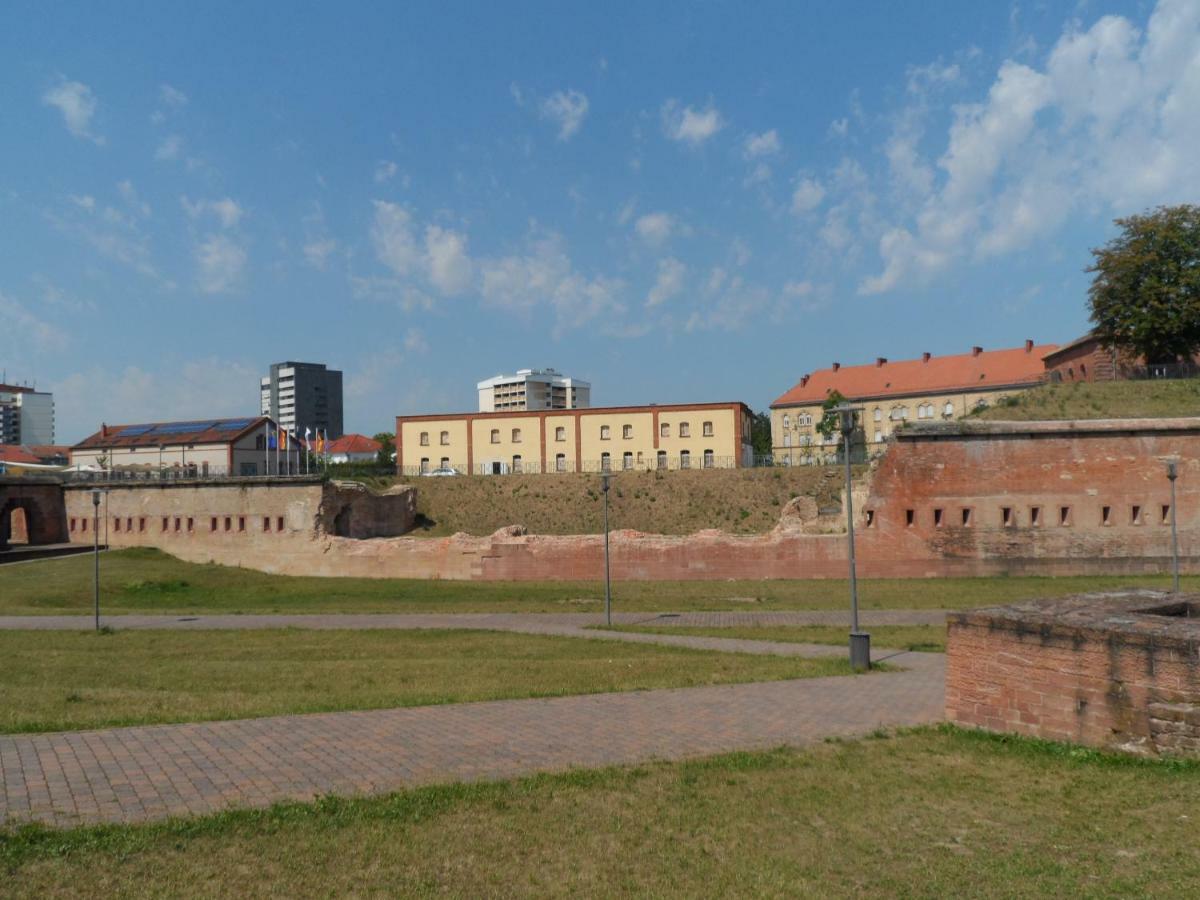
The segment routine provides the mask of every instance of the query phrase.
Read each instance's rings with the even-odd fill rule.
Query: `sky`
[[[319,361],[344,371],[347,431],[391,431],[396,414],[473,410],[476,381],[523,367],[552,367],[592,383],[594,405],[743,400],[760,411],[808,372],[832,364],[1071,340],[1086,331],[1089,251],[1115,236],[1114,218],[1200,198],[1200,1],[1055,2],[625,3],[7,3],[0,12],[0,368],[13,380],[55,391],[59,442],[74,442],[107,424],[258,413],[258,381],[273,361]]]

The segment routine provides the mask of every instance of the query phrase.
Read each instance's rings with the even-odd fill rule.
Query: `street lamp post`
[[[605,586],[605,615],[606,625],[611,626],[611,592],[610,559],[609,518],[608,514],[610,481],[611,473],[604,471],[601,475],[603,500],[604,554]]]
[[[833,408],[839,417],[839,425],[843,440],[845,463],[845,479],[850,593],[851,605],[851,628],[849,639],[850,662],[853,670],[862,671],[870,668],[870,634],[860,630],[859,624],[855,548],[854,517],[852,494],[852,477],[851,460],[852,438],[856,425],[856,415],[863,408],[842,404]]]
[[[1179,559],[1177,533],[1176,502],[1176,490],[1175,483],[1178,476],[1178,469],[1176,460],[1168,460],[1166,464],[1167,470],[1167,477],[1170,483],[1170,514],[1173,572],[1173,593],[1178,595],[1180,591]]]
[[[99,574],[99,510],[101,499],[101,490],[95,487],[91,492],[94,511],[94,523],[93,527],[94,545],[94,612],[95,628],[98,633],[100,629],[100,597]]]

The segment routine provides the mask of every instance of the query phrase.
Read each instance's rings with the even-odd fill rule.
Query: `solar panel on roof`
[[[227,431],[233,431],[240,430],[250,425],[255,420],[251,419],[240,419],[225,422],[217,423],[216,430]]]
[[[170,423],[157,426],[153,431],[157,434],[177,434],[201,431],[207,430],[215,424],[211,421]]]
[[[115,436],[126,437],[142,435],[152,430],[156,426],[150,425],[137,425],[124,428]]]

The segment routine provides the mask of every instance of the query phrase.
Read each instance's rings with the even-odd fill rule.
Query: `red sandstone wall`
[[[996,621],[967,613],[954,616],[949,625],[946,685],[946,715],[950,722],[996,731],[1142,753],[1200,751],[1200,728],[1184,720],[1195,717],[1195,705],[1200,698],[1200,678],[1195,661],[1184,649],[1111,639],[1087,632],[1049,628],[1024,632],[999,626]]]
[[[1178,505],[1180,545],[1185,571],[1200,571],[1200,419],[1172,423],[977,424],[904,431],[879,464],[861,503],[857,500],[859,573],[865,577],[922,577],[1005,574],[1133,574],[1165,572],[1170,559],[1170,528],[1161,522],[1161,508],[1170,498],[1161,457],[1179,456]],[[529,536],[502,532],[486,537],[349,539],[331,536],[332,517],[323,513],[320,485],[236,486],[187,488],[132,487],[115,490],[108,496],[109,517],[134,518],[134,531],[107,529],[111,545],[156,545],[183,558],[300,574],[495,580],[596,580],[603,576],[602,537]],[[846,537],[784,530],[749,538],[705,531],[685,538],[618,532],[611,543],[614,578],[642,580],[805,578],[845,577]],[[92,516],[87,492],[67,490],[68,516]],[[223,531],[224,515],[247,515],[247,532]],[[285,517],[285,531],[263,529],[262,516]],[[70,539],[90,543],[92,537],[77,526]],[[210,516],[223,517],[217,533],[210,531]],[[1067,524],[1059,524],[1059,507],[1070,509]],[[139,531],[139,516],[150,519],[146,532]],[[1002,509],[1011,509],[1011,524],[1004,525]],[[1101,522],[1104,507],[1109,506],[1109,525]],[[188,514],[195,519],[191,533],[185,528]],[[962,510],[970,510],[970,523],[963,525]],[[1036,525],[1030,510],[1041,510]],[[185,517],[178,532],[175,517]]]

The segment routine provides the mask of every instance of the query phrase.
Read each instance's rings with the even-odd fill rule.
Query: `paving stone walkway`
[[[907,726],[940,721],[943,711],[943,658],[934,654],[906,654],[893,662],[912,667],[902,672],[765,683],[268,718],[35,735],[0,736],[0,822],[36,821],[57,827],[99,822],[130,822],[215,812],[234,807],[262,807],[283,800],[308,800],[324,794],[353,795],[379,794],[422,784],[515,777],[536,772],[686,758],[731,751],[802,745],[831,736],[859,736],[879,727]]]
[[[132,822],[311,798],[325,794],[376,794],[428,783],[513,777],[542,771],[692,757],[730,751],[805,744],[828,737],[861,735],[878,728],[940,722],[944,705],[944,657],[937,655],[875,649],[875,660],[885,659],[900,671],[859,676],[355,712],[272,717],[246,720],[0,737],[0,823],[35,821],[56,826],[101,822]],[[103,621],[121,628],[479,628],[592,639],[665,644],[720,651],[797,656],[844,656],[845,647],[748,640],[615,632],[586,628],[602,619],[593,614],[507,615],[430,614],[390,616],[120,616]],[[690,613],[666,620],[678,624],[733,624],[720,616],[755,616],[754,624],[821,624],[806,613]],[[91,619],[72,617],[2,617],[0,628],[86,629]],[[613,618],[624,623],[653,620],[654,616],[627,614]]]

